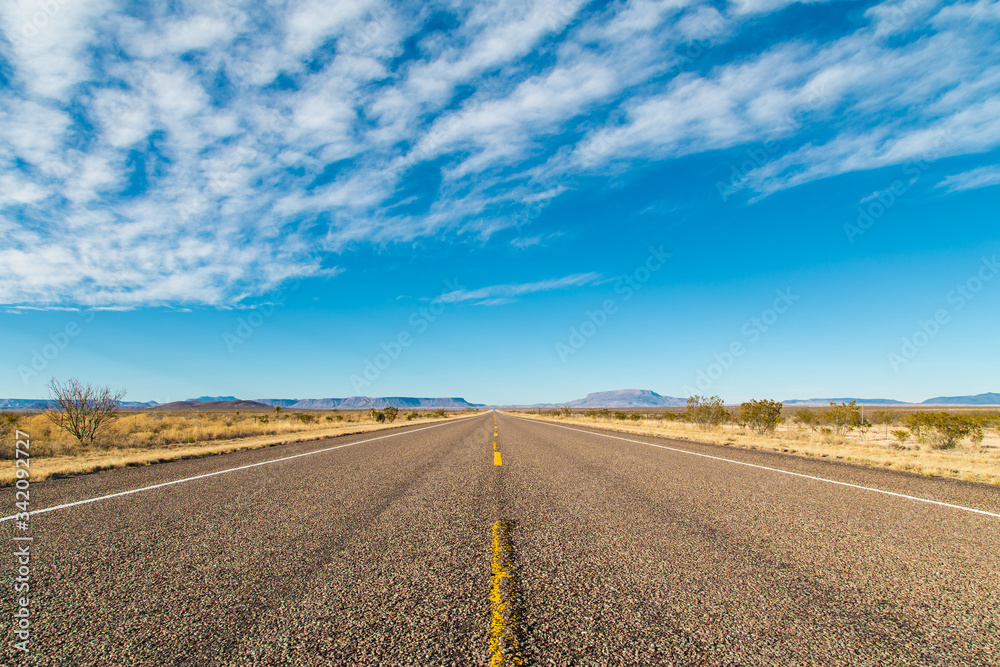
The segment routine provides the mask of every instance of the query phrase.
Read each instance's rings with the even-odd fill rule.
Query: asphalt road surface
[[[32,515],[28,531],[17,530],[14,490],[3,489],[4,645],[0,664],[69,665],[813,665],[1000,665],[1000,492],[997,488],[782,455],[533,422],[512,416],[487,414],[473,418],[30,484],[31,510],[68,506]],[[30,653],[15,650],[15,553],[26,542],[12,536],[30,536]],[[154,488],[89,502],[98,497],[163,484]]]

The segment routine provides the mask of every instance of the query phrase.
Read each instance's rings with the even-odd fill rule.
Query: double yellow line
[[[491,566],[492,571],[490,596],[491,606],[490,640],[489,645],[491,667],[497,667],[507,665],[523,665],[523,660],[520,656],[520,649],[517,636],[517,617],[514,602],[514,584],[512,570],[512,550],[510,538],[510,522],[498,519],[493,525],[492,534],[493,556]]]
[[[498,428],[497,421],[494,415],[494,439],[493,443],[494,455],[494,465],[498,466],[502,465],[502,458],[499,449],[498,441],[495,439],[498,438]]]
[[[490,600],[491,614],[489,640],[490,666],[495,667],[511,665],[523,665],[518,639],[518,625],[514,597],[516,587],[512,570],[513,566],[513,549],[510,535],[512,522],[500,518],[492,526],[492,547]],[[497,421],[494,414],[494,436],[493,445],[495,466],[503,465],[498,442],[499,434]]]

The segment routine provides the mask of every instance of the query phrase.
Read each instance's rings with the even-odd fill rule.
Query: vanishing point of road
[[[546,423],[495,412],[458,420],[32,483],[31,653],[17,652],[8,612],[0,664],[79,665],[984,665],[1000,663],[1000,488],[819,460]],[[2,511],[7,610],[12,609],[12,511]]]

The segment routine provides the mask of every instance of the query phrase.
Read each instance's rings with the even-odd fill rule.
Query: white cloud
[[[98,19],[111,8],[111,0],[89,0],[85,3],[66,0],[52,0],[48,2],[33,0],[6,0],[0,7],[0,28],[13,45],[12,60],[20,82],[35,94],[46,99],[66,99],[70,88],[88,78],[90,74],[89,60],[83,52],[93,39],[93,30]]]
[[[829,0],[730,0],[729,5],[735,14],[757,14],[774,12],[793,4],[808,4],[831,1]]]
[[[532,282],[495,285],[471,290],[463,289],[455,290],[441,295],[438,300],[445,303],[456,303],[470,301],[477,301],[481,305],[493,305],[510,302],[517,297],[535,293],[584,286],[593,283],[601,277],[598,273],[588,272],[589,273],[574,274],[563,277]]]
[[[784,0],[741,0],[723,7],[696,0],[642,0],[597,8],[577,0],[552,0],[392,5],[377,0],[269,2],[177,3],[141,20],[121,15],[114,0],[55,1],[53,17],[29,39],[18,33],[39,5],[32,0],[0,4],[0,21],[13,82],[0,96],[0,225],[8,242],[0,253],[0,302],[25,305],[139,306],[157,303],[230,304],[296,276],[324,276],[324,259],[363,243],[390,244],[441,235],[479,240],[517,226],[516,248],[542,243],[550,237],[529,228],[533,219],[581,174],[625,173],[650,162],[771,139],[781,148],[745,177],[741,185],[764,194],[835,174],[935,156],[969,154],[1000,145],[1000,68],[994,31],[998,2],[933,3],[921,0],[882,3],[865,14],[871,23],[824,43],[779,38],[726,63],[705,44],[699,59],[680,55],[694,41],[719,44],[791,3]],[[492,305],[551,284],[544,282],[491,287],[453,297]],[[421,31],[429,17],[444,15],[456,22],[448,31]],[[955,192],[965,180],[941,185]],[[886,39],[912,31],[910,39]]]
[[[987,166],[949,176],[938,183],[938,187],[945,188],[946,192],[950,193],[975,189],[997,185],[1000,185],[1000,166]]]

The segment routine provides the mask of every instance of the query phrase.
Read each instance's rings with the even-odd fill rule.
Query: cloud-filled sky
[[[681,396],[693,389],[731,399],[847,394],[922,399],[936,394],[999,391],[995,345],[1000,280],[992,282],[1000,196],[1000,1],[789,2],[782,0],[587,2],[393,3],[374,0],[150,3],[112,0],[10,0],[0,8],[0,324],[5,369],[0,396],[40,396],[49,377],[75,377],[128,387],[130,399],[168,400],[213,393],[245,396],[462,395],[479,402],[566,401],[591,391],[638,386]]]

